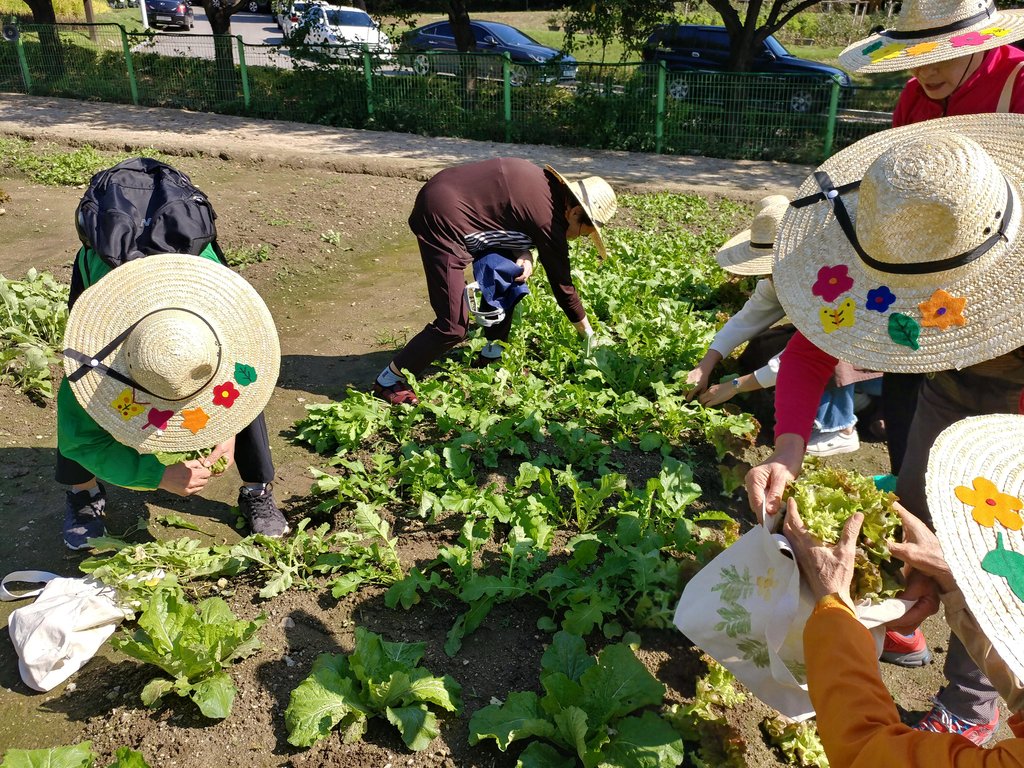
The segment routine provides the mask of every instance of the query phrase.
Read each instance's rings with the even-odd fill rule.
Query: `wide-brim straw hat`
[[[974,617],[1002,660],[1006,662],[1018,678],[1024,679],[1024,533],[1021,514],[1024,503],[1024,416],[999,414],[973,417],[955,423],[940,434],[930,451],[926,479],[927,502],[944,558]]]
[[[771,195],[762,199],[757,206],[757,210],[750,227],[731,238],[717,251],[716,258],[719,265],[728,272],[739,275],[771,275],[773,264],[773,250],[776,233],[789,204],[789,199],[782,195]]]
[[[614,191],[604,179],[598,176],[592,176],[571,182],[549,165],[544,167],[569,190],[573,197],[583,208],[593,225],[592,239],[602,260],[608,256],[601,229],[610,221],[617,211],[617,199]]]
[[[64,339],[65,375],[78,402],[98,424],[120,442],[142,453],[200,451],[220,444],[246,427],[263,411],[275,387],[280,367],[280,346],[273,318],[258,292],[241,277],[218,262],[188,254],[160,254],[131,261],[110,272],[80,295],[69,316]]]
[[[776,239],[774,278],[777,295],[793,324],[819,348],[862,369],[893,372],[927,372],[964,368],[1008,353],[1023,343],[1024,315],[1020,308],[1024,273],[1021,182],[1024,178],[1024,115],[987,114],[937,119],[869,136],[828,159],[802,184],[783,221]]]
[[[988,0],[905,0],[894,26],[850,45],[839,56],[839,64],[848,70],[863,72],[881,72],[906,70],[979,53],[1024,38],[1024,10],[999,10]]]

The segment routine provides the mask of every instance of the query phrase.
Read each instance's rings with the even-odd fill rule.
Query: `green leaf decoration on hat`
[[[862,55],[867,55],[879,49],[883,46],[883,41],[880,39],[862,49],[861,52]]]
[[[1006,550],[1003,544],[1002,532],[997,534],[996,549],[986,554],[982,562],[982,569],[991,574],[1005,578],[1010,588],[1017,597],[1024,602],[1024,556],[1011,550]]]
[[[920,326],[914,319],[905,314],[899,313],[894,313],[889,317],[888,326],[888,335],[897,344],[908,347],[915,351],[920,348],[918,341],[920,333]]]
[[[252,366],[236,362],[235,366],[234,377],[235,381],[241,386],[247,386],[257,380],[257,375],[256,371]]]

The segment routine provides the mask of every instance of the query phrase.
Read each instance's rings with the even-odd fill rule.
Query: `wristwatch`
[[[734,389],[739,390],[740,386],[740,378],[738,377],[731,380],[732,386],[733,384]]]

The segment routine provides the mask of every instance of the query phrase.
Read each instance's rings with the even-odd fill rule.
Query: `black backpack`
[[[80,240],[114,268],[134,259],[158,253],[185,253],[198,255],[211,243],[223,263],[224,257],[216,242],[215,213],[206,195],[193,184],[187,175],[164,163],[148,158],[132,158],[94,175],[77,208],[76,224]]]

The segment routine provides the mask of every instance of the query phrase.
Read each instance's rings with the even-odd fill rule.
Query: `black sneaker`
[[[251,531],[256,534],[262,534],[272,538],[280,538],[290,531],[287,521],[275,503],[272,493],[272,484],[267,484],[266,489],[258,494],[252,492],[244,486],[240,488],[238,499],[239,511],[249,524]]]
[[[103,536],[105,532],[104,518],[106,501],[105,489],[102,483],[98,483],[99,493],[93,496],[88,489],[76,492],[70,490],[66,491],[65,514],[63,526],[63,540],[68,549],[76,551],[89,548],[88,539]]]

